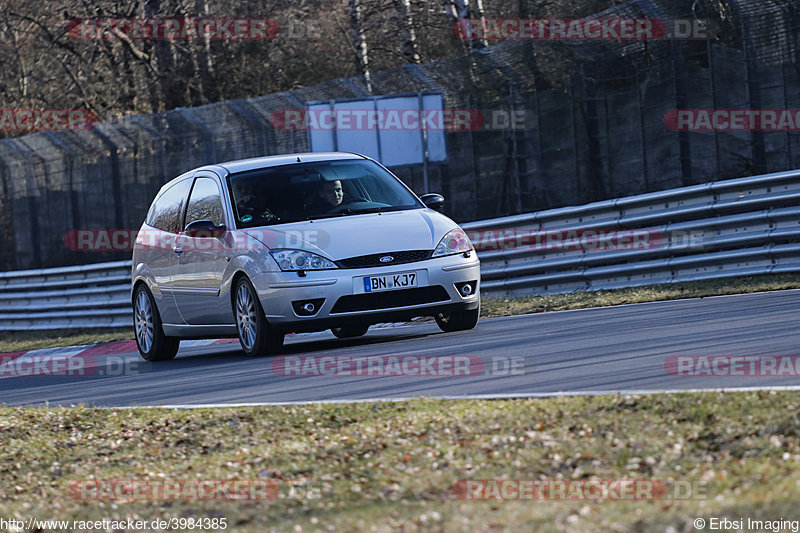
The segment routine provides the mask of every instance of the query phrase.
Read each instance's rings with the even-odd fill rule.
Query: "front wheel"
[[[440,313],[435,316],[436,323],[442,331],[449,332],[460,331],[472,329],[477,325],[480,313],[480,305],[473,310],[457,311],[449,313]]]
[[[134,324],[137,347],[143,359],[150,362],[168,360],[173,359],[176,355],[179,347],[180,339],[175,337],[169,337],[164,334],[160,317],[149,289],[144,285],[139,285],[134,294],[133,300]]]
[[[254,288],[247,278],[241,277],[235,285],[234,314],[236,318],[238,335],[242,349],[247,355],[266,355],[274,353],[280,349],[284,340],[284,334],[276,331],[267,324],[264,312],[258,299]]]

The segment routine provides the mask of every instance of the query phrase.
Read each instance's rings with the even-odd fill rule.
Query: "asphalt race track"
[[[89,361],[85,375],[0,375],[0,402],[11,405],[60,405],[83,404],[101,406],[167,405],[172,406],[389,399],[423,396],[450,397],[503,397],[614,392],[651,392],[695,389],[800,387],[800,356],[800,347],[800,290],[661,302],[490,319],[483,319],[473,331],[444,334],[431,322],[370,330],[364,338],[336,339],[329,332],[288,338],[280,357],[246,357],[234,343],[181,348],[176,360],[152,364],[142,361],[137,353],[108,355]],[[381,363],[367,373],[366,356]]]

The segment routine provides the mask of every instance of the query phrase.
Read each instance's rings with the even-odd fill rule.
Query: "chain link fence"
[[[164,182],[196,166],[228,160],[309,150],[307,132],[276,128],[274,113],[289,109],[305,109],[305,102],[386,94],[442,92],[446,108],[523,113],[525,126],[446,132],[448,161],[427,166],[429,189],[446,195],[446,212],[460,223],[799,167],[800,148],[796,131],[741,131],[707,132],[675,131],[665,125],[665,115],[677,109],[800,109],[797,45],[800,11],[795,2],[633,0],[596,16],[605,17],[704,20],[708,26],[708,39],[632,41],[503,41],[460,57],[373,73],[368,83],[362,78],[338,79],[293,91],[149,115],[132,115],[83,131],[42,132],[0,141],[0,270],[28,269],[128,259],[130,252],[76,252],[65,244],[65,235],[72,229],[138,229],[154,195]],[[424,193],[421,165],[393,169],[415,192]]]

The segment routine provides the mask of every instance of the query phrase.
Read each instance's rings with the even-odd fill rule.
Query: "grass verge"
[[[0,353],[23,351],[64,346],[71,346],[125,340],[133,340],[133,328],[87,328],[85,329],[33,330],[3,332],[0,342]]]
[[[779,274],[671,284],[664,284],[613,290],[558,294],[513,298],[487,298],[483,300],[481,313],[484,318],[533,313],[656,301],[800,288],[800,274]],[[121,340],[133,340],[133,332],[131,328],[59,330],[5,332],[0,340],[0,353],[85,344],[93,344]]]
[[[611,290],[605,290],[513,298],[487,298],[482,300],[482,316],[492,317],[565,310],[680,299],[782,290],[800,288],[800,274],[780,274],[774,275],[752,276],[671,284],[660,284]]]
[[[798,519],[796,504],[800,496],[800,400],[794,392],[740,392],[487,401],[445,401],[422,399],[406,402],[281,406],[189,410],[53,408],[0,408],[0,516],[15,519],[107,520],[225,517],[228,531],[476,531],[691,531],[694,518]],[[452,487],[461,479],[658,479],[670,484],[689,483],[694,489],[685,499],[664,498],[653,501],[467,501],[457,498]],[[280,485],[279,498],[269,501],[86,501],[69,496],[69,483],[88,478],[154,480],[214,479],[273,480]],[[313,487],[312,499],[298,499]]]

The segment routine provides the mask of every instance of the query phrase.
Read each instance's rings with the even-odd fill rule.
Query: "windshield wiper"
[[[344,208],[339,211],[339,215],[343,215],[360,214],[380,212],[386,208],[384,207],[372,207],[370,208],[355,209],[349,208]]]

